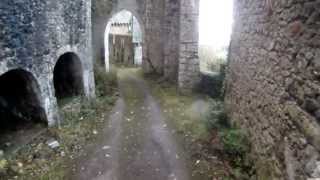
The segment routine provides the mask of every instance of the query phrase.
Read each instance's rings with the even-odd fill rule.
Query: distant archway
[[[1,86],[0,91],[0,149],[4,148],[3,143],[7,141],[13,142],[15,143],[17,139],[24,139],[20,136],[28,136],[23,133],[14,133],[19,131],[22,132],[26,132],[31,129],[37,124],[47,125],[47,119],[45,111],[41,103],[41,91],[37,82],[34,76],[29,72],[22,69],[15,69],[7,72],[0,76],[0,82]]]
[[[81,95],[84,93],[83,78],[83,71],[80,59],[79,58],[75,53],[69,52],[64,54],[63,54],[58,60],[55,66],[54,71],[54,78],[55,96],[59,99],[75,96]]]
[[[135,14],[130,11],[126,10],[122,10],[118,12],[112,15],[112,16],[109,20],[106,27],[104,37],[104,47],[105,52],[104,57],[105,55],[104,61],[106,67],[106,71],[110,71],[110,56],[112,53],[110,50],[110,42],[112,42],[115,40],[110,40],[110,35],[113,23],[119,23],[119,17],[123,14],[129,14],[133,17],[130,21],[130,27],[132,31],[132,36],[133,36],[132,40],[134,51],[133,49],[134,57],[134,64],[138,66],[142,65],[143,53],[143,32],[144,30],[140,20]]]

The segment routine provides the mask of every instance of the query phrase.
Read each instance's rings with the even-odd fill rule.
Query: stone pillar
[[[58,125],[62,122],[60,122],[61,118],[60,119],[59,111],[56,98],[54,94],[53,75],[53,73],[49,73],[49,74],[45,76],[41,76],[37,77],[37,81],[39,82],[39,86],[41,93],[40,95],[41,99],[40,99],[42,106],[44,109],[46,113],[48,122],[48,126],[51,127],[57,125]],[[50,72],[50,70],[47,71]]]
[[[198,52],[198,48],[199,32],[198,28],[199,8],[199,0],[181,0],[180,5],[180,39],[179,62],[179,75],[178,79],[179,87],[180,91],[184,92],[185,91],[189,91],[195,88],[195,87],[199,81],[200,76],[200,72]]]
[[[180,40],[179,42],[180,36],[179,38],[180,32],[180,2],[178,1],[166,0],[165,7],[164,25],[163,29],[164,49],[164,75],[167,79],[172,81],[177,82],[178,78],[179,60],[179,52]]]

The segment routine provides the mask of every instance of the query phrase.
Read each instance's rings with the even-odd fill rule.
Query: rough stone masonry
[[[40,92],[36,91],[40,102],[40,106],[45,113],[48,125],[53,125],[59,123],[59,116],[53,81],[53,73],[55,65],[61,55],[68,53],[73,53],[77,55],[81,62],[84,87],[85,94],[89,97],[94,97],[94,84],[92,63],[91,32],[91,1],[83,0],[56,0],[52,1],[34,0],[24,1],[26,0],[1,0],[0,5],[0,76],[9,71],[18,69],[28,73],[36,82],[34,86],[29,87],[36,90],[39,86]],[[3,89],[7,84],[1,84]]]
[[[97,0],[92,2],[93,9],[92,16],[93,47],[94,60],[98,62],[99,60],[104,59],[104,34],[108,22],[114,15],[122,10],[126,10],[131,12],[136,17],[140,24],[142,31],[143,41],[142,45],[143,55],[143,60],[142,65],[145,72],[155,71],[168,79],[178,83],[181,91],[186,91],[195,87],[198,81],[199,77],[198,42],[198,22],[199,0],[120,0],[116,1],[106,0]]]
[[[31,0],[1,0],[0,5],[0,76],[5,74],[5,80],[20,79],[25,84],[24,91],[26,97],[33,99],[35,103],[31,104],[34,110],[24,110],[29,116],[35,112],[44,112],[46,121],[49,126],[58,124],[60,120],[57,105],[57,92],[56,87],[63,89],[72,84],[78,87],[83,86],[84,94],[89,98],[94,97],[95,86],[93,72],[93,64],[103,59],[104,45],[103,41],[107,24],[111,17],[122,10],[128,10],[137,18],[142,28],[143,36],[143,69],[147,72],[154,71],[177,83],[182,91],[190,90],[196,85],[199,73],[197,47],[198,39],[197,26],[198,18],[198,0],[168,0],[164,1],[146,0],[57,0],[53,1]],[[10,90],[18,87],[13,86],[0,93],[0,108],[8,108],[8,103],[14,95],[10,94]],[[56,64],[64,64],[72,67],[61,68],[61,71],[68,71],[55,76],[55,72],[59,73]],[[16,100],[23,106],[17,111],[21,111],[29,105],[22,97]],[[77,83],[68,82],[80,77]],[[81,90],[70,90],[69,95]],[[66,59],[65,62],[60,63],[60,59]],[[21,78],[26,75],[29,78]]]
[[[320,158],[319,154],[320,146],[320,33],[320,1],[314,0],[236,0],[235,4],[234,27],[230,51],[226,85],[226,103],[227,111],[235,123],[248,131],[253,146],[253,150],[257,164],[258,179],[303,179],[320,177]]]

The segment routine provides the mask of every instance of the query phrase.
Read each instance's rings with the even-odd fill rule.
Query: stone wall
[[[137,18],[142,30],[143,41],[142,45],[143,57],[142,66],[145,72],[156,72],[163,75],[167,79],[175,81],[179,79],[179,85],[181,89],[192,89],[198,80],[199,74],[199,67],[197,51],[198,51],[198,16],[199,0],[157,0],[98,0],[93,2],[93,14],[92,18],[93,26],[93,39],[94,59],[98,62],[104,58],[104,34],[109,19],[115,14],[123,10],[129,11]]]
[[[257,168],[258,179],[305,179],[309,177],[320,178],[319,156],[320,144],[320,60],[320,2],[312,0],[278,0],[237,0],[235,4],[235,21],[230,50],[229,61],[226,84],[226,107],[232,121],[248,131]]]
[[[47,115],[48,124],[51,125],[58,123],[59,118],[53,83],[53,70],[56,62],[60,56],[67,52],[74,52],[80,57],[83,69],[83,77],[86,96],[94,97],[94,85],[91,54],[91,2],[86,0],[73,0],[75,1],[63,0],[50,1],[32,0],[28,1],[20,0],[15,1],[9,0],[1,0],[0,5],[0,75],[12,69],[23,69],[31,73],[35,78],[40,87],[41,94],[40,97],[41,104]]]

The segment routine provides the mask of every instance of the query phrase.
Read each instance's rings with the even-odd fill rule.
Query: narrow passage
[[[73,177],[73,179],[82,180],[148,180],[189,180],[189,172],[186,166],[186,161],[179,152],[179,147],[172,135],[172,130],[166,126],[165,119],[160,106],[151,94],[146,82],[139,76],[136,70],[132,69],[119,70],[119,85],[121,96],[117,102],[109,118],[110,118],[99,138],[94,144],[88,147],[86,155],[78,160]]]

